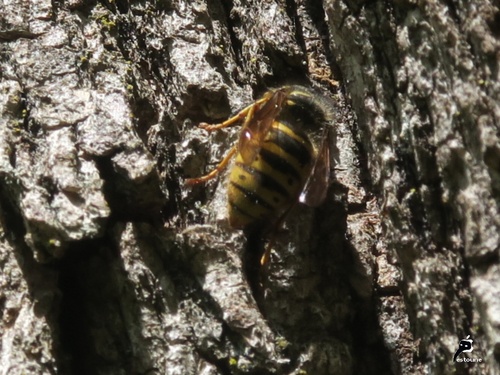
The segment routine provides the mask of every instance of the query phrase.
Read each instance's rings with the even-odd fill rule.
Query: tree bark
[[[17,0],[3,3],[0,24],[1,61],[0,70],[0,375],[25,374],[403,374],[494,374],[500,372],[500,277],[499,250],[500,154],[499,5],[491,1],[451,2],[423,0],[419,2],[289,1],[200,1],[173,0],[161,2]],[[182,180],[200,175],[213,168],[238,138],[238,128],[208,134],[196,126],[200,122],[219,122],[249,104],[269,88],[291,83],[315,87],[335,102],[335,134],[331,143],[332,182],[325,202],[315,210],[297,205],[274,237],[272,258],[258,283],[248,255],[264,244],[228,227],[224,175],[202,186],[187,189]],[[461,363],[452,361],[461,339],[471,336],[474,351],[460,354]]]

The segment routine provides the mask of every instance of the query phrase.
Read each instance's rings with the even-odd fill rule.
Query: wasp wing
[[[280,112],[286,99],[286,94],[284,90],[278,90],[268,93],[269,98],[264,97],[264,100],[260,103],[256,103],[249,111],[247,115],[242,129],[240,135],[238,143],[238,151],[241,155],[245,163],[249,164],[253,162],[260,151],[260,147],[268,133],[274,121]]]
[[[305,184],[299,199],[300,202],[312,207],[318,206],[325,200],[330,180],[330,145],[331,136],[329,126],[325,130],[326,134],[322,137],[323,139],[315,161],[310,174]]]

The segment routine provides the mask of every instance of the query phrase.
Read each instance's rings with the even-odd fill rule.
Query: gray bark
[[[500,286],[499,254],[500,149],[499,8],[494,2],[417,2],[281,1],[221,1],[107,2],[20,0],[3,3],[0,18],[0,374],[386,374],[493,374],[500,372]],[[249,252],[254,244],[227,225],[224,176],[190,190],[183,185],[183,178],[198,176],[211,169],[236,140],[238,129],[206,134],[197,123],[222,121],[272,87],[292,83],[315,86],[336,102],[335,137],[331,146],[333,181],[324,204],[315,210],[297,205],[274,239],[272,259],[260,289],[255,287],[247,266]],[[460,340],[469,335],[474,339],[474,350],[460,358],[482,358],[482,363],[452,362]]]

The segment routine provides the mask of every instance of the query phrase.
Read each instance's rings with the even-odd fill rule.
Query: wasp
[[[311,206],[318,206],[325,198],[330,176],[330,141],[334,106],[332,100],[307,87],[292,85],[270,90],[259,99],[222,123],[212,125],[201,122],[200,127],[208,131],[215,131],[241,123],[239,138],[215,169],[202,177],[186,179],[188,186],[205,182],[215,177],[228,166],[231,160],[235,157],[228,179],[228,214],[230,227],[246,230],[258,228],[261,232],[269,233],[282,225],[287,215],[298,201]],[[268,262],[270,249],[270,243],[261,259],[261,266]]]

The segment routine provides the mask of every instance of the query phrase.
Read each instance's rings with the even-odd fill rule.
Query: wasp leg
[[[240,121],[248,116],[249,112],[253,112],[255,110],[255,106],[259,105],[264,102],[268,100],[268,98],[262,98],[240,111],[239,113],[223,122],[218,124],[210,124],[203,122],[199,124],[199,127],[207,131],[213,131],[229,127]]]
[[[233,146],[223,159],[217,166],[217,167],[207,174],[203,176],[196,178],[190,178],[185,180],[186,185],[195,185],[200,183],[205,182],[217,176],[228,164],[231,159],[235,154],[237,150],[237,146]]]
[[[261,266],[265,266],[269,261],[270,257],[270,255],[274,241],[272,238],[266,245],[265,251],[261,258],[260,262]]]

